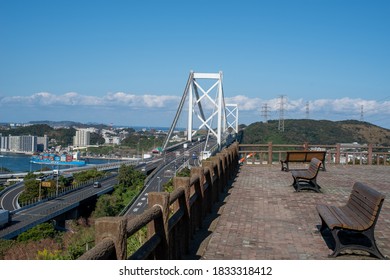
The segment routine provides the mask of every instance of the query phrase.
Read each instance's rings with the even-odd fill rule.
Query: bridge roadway
[[[175,149],[166,154],[162,160],[162,162],[152,175],[137,198],[135,200],[125,211],[122,215],[140,215],[148,206],[147,202],[148,192],[158,192],[162,191],[163,185],[169,181],[175,174],[179,170],[189,165],[197,165],[195,161],[198,161],[198,157],[200,153],[204,149],[206,142],[203,141],[197,142],[188,143],[187,149],[182,146]],[[208,142],[208,149],[215,147],[216,142],[215,138]],[[193,159],[192,156],[195,152],[197,159]]]
[[[94,196],[98,196],[112,191],[115,184],[117,184],[117,176],[113,176],[101,181],[102,185],[100,188],[94,188],[92,183],[80,189],[80,190],[71,192],[55,199],[43,202],[31,207],[25,208],[15,211],[12,217],[12,221],[10,225],[0,231],[0,238],[6,239],[10,239],[15,237],[21,233],[39,224],[50,220],[60,215],[78,207],[83,201]]]
[[[107,164],[98,164],[84,167],[72,168],[60,171],[63,174],[72,174],[84,170],[94,168],[101,171],[116,170],[123,164],[128,165],[136,165],[135,169],[136,168],[141,170],[142,169],[147,173],[150,169],[154,169],[160,160],[161,159],[145,162],[140,162],[140,160],[123,161],[115,162]],[[12,211],[19,209],[18,198],[24,189],[24,184],[22,182],[11,186],[0,192],[0,207],[7,210]],[[53,174],[53,171],[48,171],[47,175]]]
[[[84,166],[80,167],[75,167],[63,169],[59,169],[60,173],[70,174],[73,173],[85,170],[96,168],[99,170],[106,170],[115,169],[119,168],[122,164],[129,165],[138,165],[143,161],[140,159],[136,159],[132,160],[119,160],[114,162],[102,164],[88,164]],[[12,173],[0,174],[0,179],[6,180],[7,179],[18,178],[22,178],[28,174],[30,172],[22,172],[18,173]],[[54,174],[55,170],[51,170],[47,171],[38,171],[32,172],[35,174],[42,174],[47,175]]]

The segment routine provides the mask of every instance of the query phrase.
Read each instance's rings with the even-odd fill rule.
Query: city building
[[[73,138],[73,146],[76,147],[85,147],[89,145],[90,145],[90,136],[91,132],[90,130],[80,129],[76,131],[76,135]]]
[[[42,136],[44,137],[37,137],[37,150],[40,151],[44,151],[48,150],[49,143],[49,139],[47,135]]]
[[[0,134],[0,151],[4,152],[9,150],[9,140],[8,136],[2,136],[2,134]]]
[[[10,135],[8,136],[0,136],[0,150],[2,151],[21,152],[28,153],[32,153],[37,151],[37,137],[35,136],[28,135],[18,136],[14,136]]]

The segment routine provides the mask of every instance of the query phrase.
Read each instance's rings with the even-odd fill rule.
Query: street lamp
[[[158,181],[158,192],[161,192],[161,178],[159,177],[157,177]]]
[[[43,179],[39,178],[35,180],[39,181],[39,190],[38,201],[41,201],[41,194],[42,180]]]
[[[56,197],[58,197],[58,193],[59,181],[59,171],[58,167],[59,169],[58,165],[56,170],[53,170],[53,173],[56,174]]]

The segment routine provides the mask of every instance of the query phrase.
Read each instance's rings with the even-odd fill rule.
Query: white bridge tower
[[[222,72],[216,73],[195,73],[191,71],[181,100],[173,122],[162,149],[165,149],[181,114],[187,104],[187,112],[188,116],[187,121],[187,141],[192,141],[192,138],[200,131],[207,131],[208,136],[214,136],[217,140],[217,144],[221,147],[222,142],[227,135],[229,128],[235,132],[238,130],[238,110],[236,104],[225,104],[222,82],[223,77]],[[234,120],[230,122],[228,121],[233,116]]]

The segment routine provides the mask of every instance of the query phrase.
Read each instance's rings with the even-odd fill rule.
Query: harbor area
[[[390,170],[388,166],[364,165],[327,165],[327,171],[319,171],[316,182],[321,186],[321,192],[306,191],[296,192],[292,185],[293,179],[290,172],[281,171],[280,165],[268,165],[258,166],[242,165],[239,170],[236,177],[229,188],[225,192],[213,217],[208,220],[203,231],[202,241],[192,249],[198,259],[211,260],[311,260],[340,259],[344,260],[377,259],[362,251],[348,251],[334,258],[328,257],[333,251],[332,237],[319,232],[321,220],[316,210],[316,204],[323,204],[339,206],[346,204],[349,197],[354,183],[359,181],[380,192],[386,196],[375,228],[375,237],[378,248],[385,257],[389,258],[390,254]],[[307,168],[307,165],[297,165],[296,167]],[[197,239],[202,233],[198,233]]]

